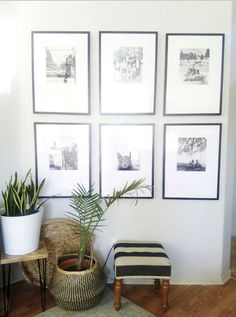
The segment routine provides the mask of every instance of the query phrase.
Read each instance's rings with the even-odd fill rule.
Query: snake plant
[[[86,190],[83,185],[77,184],[76,188],[72,192],[72,196],[70,200],[70,205],[74,212],[67,212],[67,215],[72,219],[76,221],[80,226],[80,246],[78,252],[78,260],[77,269],[80,270],[82,269],[82,262],[85,257],[90,245],[94,234],[96,230],[100,230],[103,225],[104,219],[105,221],[104,215],[110,206],[118,200],[119,198],[132,196],[134,192],[146,189],[150,189],[150,186],[146,185],[147,186],[142,185],[144,179],[132,181],[129,185],[128,183],[120,190],[114,190],[112,195],[104,198],[100,197],[99,193],[94,192],[94,188]]]
[[[40,186],[36,186],[32,178],[31,171],[30,169],[23,180],[24,181],[19,181],[17,171],[14,175],[14,179],[12,175],[6,187],[6,190],[2,192],[4,203],[5,211],[4,216],[22,216],[31,214],[37,212],[40,207],[47,201],[45,199],[42,203],[38,205],[38,197],[43,186],[45,182],[44,178],[39,185]]]

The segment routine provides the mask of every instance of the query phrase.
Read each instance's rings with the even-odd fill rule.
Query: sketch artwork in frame
[[[164,129],[164,151],[163,174],[163,199],[186,199],[219,200],[219,194],[220,157],[221,139],[221,124],[202,124],[165,124]]]
[[[100,193],[103,198],[112,194],[113,190],[123,188],[126,184],[139,179],[145,179],[143,185],[148,185],[152,186],[151,190],[146,189],[138,192],[134,192],[131,198],[153,198],[153,179],[154,149],[154,124],[100,124]]]
[[[164,103],[164,115],[220,115],[222,107],[223,70],[224,48],[224,34],[197,34],[171,33],[166,35],[166,51],[165,74]]]
[[[33,113],[80,114],[89,114],[90,110],[89,89],[89,44],[90,32],[46,32],[34,31],[32,34],[32,73],[33,95]]]
[[[100,73],[100,114],[155,114],[156,85],[157,57],[157,44],[158,32],[108,32],[99,31]]]
[[[44,187],[41,192],[41,197],[57,197],[62,198],[71,197],[71,193],[77,184],[83,185],[87,190],[91,187],[90,158],[90,137],[91,131],[90,124],[64,123],[43,123],[39,122],[34,124],[35,138],[36,177],[37,185],[41,182],[43,178],[46,178],[46,182]]]

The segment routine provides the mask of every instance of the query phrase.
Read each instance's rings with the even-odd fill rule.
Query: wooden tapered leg
[[[162,284],[162,308],[166,310],[168,307],[168,296],[170,284],[168,279],[163,279]]]
[[[155,287],[158,289],[160,286],[160,279],[155,279],[154,282]]]
[[[121,295],[123,280],[121,279],[116,278],[115,281],[114,285],[115,297],[115,301],[114,306],[117,311],[119,311],[119,310],[121,306]]]

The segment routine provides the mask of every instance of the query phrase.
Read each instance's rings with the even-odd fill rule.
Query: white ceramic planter
[[[3,249],[4,253],[10,255],[21,255],[29,253],[34,251],[38,248],[39,244],[40,234],[43,212],[42,206],[37,213],[29,215],[23,216],[9,217],[0,215],[0,223],[2,239]]]

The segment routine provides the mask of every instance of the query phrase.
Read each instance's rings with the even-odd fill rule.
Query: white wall
[[[0,15],[0,26],[1,48],[0,58],[2,66],[0,85],[0,127],[1,131],[0,136],[0,188],[4,185],[10,174],[16,170],[20,170],[22,166],[21,131],[21,122],[19,119],[21,108],[18,77],[17,78],[16,62],[18,57],[16,49],[17,49],[16,41],[17,35],[17,11],[11,5],[1,4]],[[9,77],[7,73],[11,73],[12,81]],[[12,51],[16,52],[10,58],[10,56]],[[5,54],[3,48],[7,49]],[[11,68],[13,64],[14,69]]]
[[[132,239],[161,241],[166,248],[173,265],[172,283],[220,283],[229,277],[229,251],[225,254],[223,250],[229,250],[230,222],[231,213],[226,211],[226,198],[232,201],[232,193],[229,198],[225,195],[228,191],[227,185],[232,176],[227,172],[229,100],[229,83],[231,24],[231,1],[113,1],[76,1],[30,2],[13,1],[11,5],[7,1],[0,3],[0,9],[7,7],[10,12],[18,11],[18,55],[17,83],[5,103],[0,105],[1,114],[4,108],[4,125],[0,127],[1,153],[3,148],[6,156],[1,157],[0,180],[8,180],[9,172],[17,168],[25,171],[30,167],[34,168],[34,155],[33,122],[41,121],[58,122],[92,122],[92,182],[97,185],[99,180],[98,157],[98,123],[129,123],[152,122],[156,123],[155,150],[155,198],[151,200],[140,200],[135,208],[128,200],[121,201],[118,206],[113,206],[107,214],[106,221],[107,225],[97,239],[95,247],[99,260],[103,263],[114,239]],[[167,32],[225,33],[225,54],[223,112],[221,116],[184,117],[163,117],[163,99],[165,36]],[[45,31],[91,31],[91,116],[36,115],[32,113],[31,66],[31,34],[32,30]],[[99,116],[98,30],[110,31],[159,31],[156,116]],[[220,201],[198,201],[162,200],[162,169],[163,123],[202,122],[223,122]],[[45,218],[62,216],[68,208],[68,199],[59,199],[48,202]],[[112,261],[108,261],[107,275],[112,276]]]
[[[231,53],[232,51],[231,58],[231,68],[230,99],[230,114],[232,114],[230,117],[230,121],[231,135],[236,135],[236,129],[234,119],[236,116],[236,109],[235,105],[236,95],[236,62],[235,58],[236,54],[236,3],[234,2],[233,1],[232,20],[232,46]],[[232,228],[232,235],[236,237],[236,196],[234,193],[233,197]],[[234,169],[234,181],[233,190],[235,194],[236,188],[236,168],[235,168]],[[236,156],[234,152],[233,160],[233,164],[234,168],[236,165]],[[232,137],[232,147],[234,144],[234,151],[235,151],[236,142],[234,137],[233,139]]]

